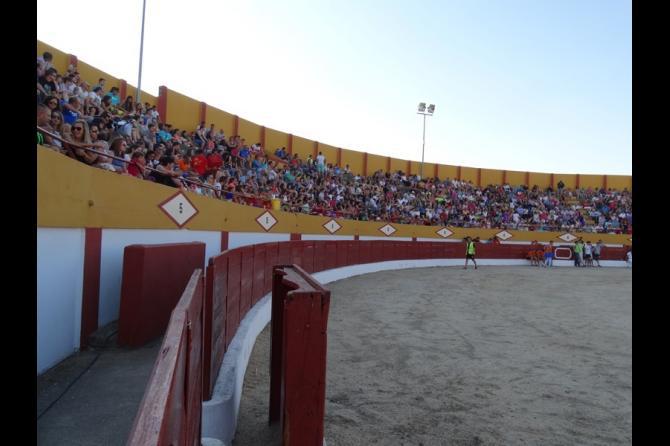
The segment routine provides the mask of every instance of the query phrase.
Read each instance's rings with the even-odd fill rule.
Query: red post
[[[102,232],[101,228],[85,228],[85,235],[84,269],[80,340],[80,348],[85,348],[88,344],[88,338],[98,327],[99,293],[100,279],[101,244]]]
[[[481,187],[481,174],[482,169],[480,168],[478,168],[477,177],[477,183],[478,187]]]
[[[407,160],[407,165],[406,170],[407,168],[407,174],[408,176],[411,175],[411,160]]]
[[[460,181],[461,179],[461,166],[457,166],[457,180]]]
[[[327,335],[327,326],[330,298],[330,291],[324,288],[303,269],[296,265],[277,266],[273,270],[273,286],[271,324],[270,401],[269,421],[272,423],[280,421],[284,446],[301,445],[322,445],[324,431]]]
[[[314,141],[313,146],[313,158],[315,161],[318,154],[319,143],[318,141]]]
[[[342,163],[341,158],[342,160],[342,148],[338,148],[337,151],[337,166],[342,167],[343,167],[341,163]]]
[[[503,170],[503,178],[502,182],[503,184],[507,183],[507,171],[505,170]]]
[[[293,136],[294,135],[290,134],[288,136],[288,145],[287,149],[288,153],[292,155],[293,153],[293,149],[292,151],[293,145]]]
[[[386,167],[386,171],[390,173],[391,171],[391,156],[387,157]]]
[[[125,101],[125,99],[127,91],[127,83],[124,79],[120,79],[119,95],[122,101]]]
[[[607,190],[608,186],[608,180],[607,175],[603,175],[603,183],[602,188],[605,190]]]
[[[575,188],[578,189],[580,188],[580,174],[576,174],[576,183]]]
[[[261,139],[260,141],[262,149],[265,150],[266,148],[266,130],[265,126],[261,126]]]
[[[555,189],[555,184],[554,175],[555,174],[551,173],[550,178],[551,186],[552,190]]]
[[[204,102],[200,102],[199,115],[199,122],[205,122],[206,120],[206,116],[207,104]]]
[[[160,121],[164,123],[167,122],[168,92],[168,88],[165,86],[159,86],[159,94],[157,102],[157,110],[159,114]]]
[[[364,152],[363,157],[363,176],[367,176],[368,174],[368,153],[366,152]]]
[[[290,236],[290,240],[293,241],[300,241],[301,239],[301,233],[291,233]]]
[[[525,183],[530,189],[530,173],[527,171],[525,174]]]
[[[439,174],[439,166],[440,165],[436,164],[434,166],[434,178],[438,178]]]

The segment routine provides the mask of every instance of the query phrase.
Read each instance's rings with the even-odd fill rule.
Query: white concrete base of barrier
[[[258,335],[270,321],[271,313],[271,293],[264,296],[244,317],[223,359],[213,391],[212,400],[203,402],[202,423],[202,438],[208,440],[211,445],[221,444],[230,446],[235,434],[245,373],[251,353]],[[401,260],[348,266],[315,273],[313,277],[323,284],[346,278],[380,271],[443,266],[462,266],[465,259],[423,259],[421,260]],[[478,259],[477,266],[529,266],[529,261],[524,259]],[[626,267],[626,261],[600,261],[602,267]],[[554,260],[553,267],[574,267],[574,262],[567,260]],[[220,443],[210,443],[217,439]]]

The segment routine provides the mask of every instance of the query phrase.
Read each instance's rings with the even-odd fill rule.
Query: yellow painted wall
[[[53,47],[45,43],[38,40],[37,43],[37,52],[36,57],[41,55],[46,51],[50,52],[53,56],[52,63],[60,75],[66,72],[69,64],[69,56],[68,54]]]
[[[614,189],[623,190],[625,187],[628,191],[632,191],[632,177],[628,176],[614,175],[608,175],[607,180],[607,187]]]
[[[600,189],[603,184],[603,175],[586,175],[582,174],[580,177],[580,188],[585,188]]]
[[[306,160],[309,155],[313,155],[314,143],[313,141],[299,136],[293,135],[293,143],[292,150],[293,154],[297,154],[301,159]]]
[[[206,123],[208,126],[213,123],[215,124],[215,128],[222,129],[226,137],[232,136],[234,128],[234,115],[231,114],[214,107],[207,105],[206,114]]]
[[[570,189],[574,189],[576,184],[576,176],[573,174],[555,174],[554,179],[556,185],[562,180],[566,188]]]
[[[435,169],[435,163],[430,163],[424,162],[423,169],[423,178],[434,178]],[[421,163],[420,161],[412,161],[411,166],[411,170],[412,174],[419,174],[419,171]]]
[[[482,169],[481,174],[481,186],[486,187],[490,185],[498,185],[502,184],[503,178],[503,171],[499,170],[491,169]]]
[[[343,149],[342,154],[342,167],[344,167],[348,164],[350,169],[353,174],[361,175],[363,172],[363,152],[359,152],[350,150]]]
[[[447,165],[439,165],[438,170],[438,177],[443,181],[447,179],[452,180],[456,179],[458,170],[457,166]]]
[[[177,229],[176,225],[158,208],[161,203],[176,193],[176,189],[150,182],[90,167],[51,150],[37,146],[37,222],[39,227],[143,229]],[[200,212],[185,225],[185,229],[214,231],[265,232],[254,220],[266,210],[203,197],[189,192],[186,194]],[[328,234],[323,226],[330,218],[272,211],[278,222],[269,232],[282,233]],[[380,229],[386,222],[361,222],[352,220],[338,219],[341,229],[337,235],[354,235],[381,236]],[[435,232],[437,227],[394,224],[396,237],[424,237],[441,239]],[[510,230],[514,241],[529,241],[535,239],[542,241],[555,240],[560,232],[534,232]],[[459,239],[467,235],[488,239],[499,230],[451,228],[454,233],[451,238]],[[627,235],[583,234],[586,241],[602,238],[605,243],[629,244]]]
[[[265,148],[268,153],[273,154],[276,149],[284,147],[288,150],[289,141],[288,134],[270,128],[266,128],[266,146]]]
[[[391,172],[395,172],[399,171],[406,172],[407,168],[407,164],[406,160],[403,160],[395,158],[391,158]]]
[[[337,148],[333,146],[319,142],[318,151],[322,152],[326,159],[326,165],[330,163],[334,165],[337,163]]]
[[[466,167],[462,167],[461,170],[461,180],[466,182],[470,181],[475,185],[477,185],[478,168]]]
[[[81,78],[88,82],[92,87],[98,83],[98,79],[102,78],[106,79],[104,90],[106,94],[113,87],[120,87],[120,80],[117,78],[86,63],[78,59],[77,70],[81,74]]]
[[[525,172],[517,171],[507,171],[507,183],[513,187],[514,187],[525,184],[525,180],[526,174]]]
[[[368,154],[368,175],[371,175],[378,170],[386,171],[386,162],[387,158],[379,155],[372,154]]]
[[[256,144],[257,142],[261,142],[261,126],[245,119],[240,118],[238,132],[241,137],[246,140],[246,144],[249,145]]]
[[[194,131],[199,124],[200,110],[200,102],[172,90],[168,89],[167,96],[167,110],[165,122],[171,124],[172,126],[188,132]]]
[[[142,103],[148,103],[152,105],[157,105],[157,97],[150,94],[142,90],[140,97]],[[126,96],[132,96],[134,99],[137,89],[134,85],[127,84]],[[125,97],[121,99],[125,101]]]
[[[529,187],[537,186],[542,189],[546,189],[546,188],[551,186],[551,173],[542,173],[530,172],[529,177]]]

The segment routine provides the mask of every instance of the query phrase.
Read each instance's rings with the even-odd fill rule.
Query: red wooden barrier
[[[303,262],[302,257],[304,248],[301,241],[294,241],[290,242],[291,250],[291,259],[289,263],[298,265],[302,267]]]
[[[253,256],[253,287],[252,306],[266,294],[264,291],[265,281],[265,266],[266,248],[265,244],[254,245]]]
[[[303,262],[301,266],[304,270],[310,274],[314,272],[315,242],[313,241],[302,241],[303,248],[302,259]]]
[[[177,303],[194,269],[203,268],[205,261],[205,243],[188,243],[145,245],[129,245],[124,250],[124,255],[120,307],[118,341],[120,345],[137,347],[164,333],[172,311]]]
[[[214,384],[226,349],[225,334],[225,329],[227,290],[228,254],[225,252],[217,256],[210,258],[206,276],[206,288],[204,310],[204,320],[203,337],[204,351],[203,355],[204,383],[203,395],[205,400],[210,399]]]
[[[283,446],[302,445],[322,446],[324,430],[327,334],[327,325],[330,297],[330,291],[324,288],[305,271],[297,265],[278,266],[274,269],[271,329],[272,336],[271,353],[271,378],[269,419],[271,423],[280,422],[282,427]]]
[[[337,267],[337,245],[335,241],[325,241],[325,262],[324,269],[332,269]]]
[[[271,292],[272,288],[272,270],[274,265],[279,264],[278,259],[278,243],[266,243],[266,257],[264,279],[264,294]]]
[[[342,267],[347,266],[347,259],[348,255],[347,251],[348,245],[348,241],[343,241],[339,240],[335,241],[337,254],[336,255],[336,267]]]
[[[235,334],[241,318],[240,311],[240,291],[241,253],[239,249],[229,250],[228,257],[227,288],[228,294],[226,302],[225,344],[227,350]]]
[[[202,382],[203,374],[202,349],[202,337],[203,297],[204,289],[202,269],[196,269],[192,274],[178,304],[172,313],[164,339],[131,430],[127,445],[132,446],[185,445],[192,446],[200,445],[201,437]]]
[[[316,241],[314,247],[314,272],[319,272],[325,270],[326,258],[326,248],[325,241]]]
[[[241,321],[251,307],[253,288],[252,290],[254,261],[253,260],[254,250],[254,246],[246,246],[240,248],[242,256],[240,290],[239,320]]]

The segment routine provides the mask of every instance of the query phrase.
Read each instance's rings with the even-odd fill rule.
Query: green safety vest
[[[38,130],[37,135],[37,144],[43,145],[44,143],[44,137]]]
[[[466,254],[469,254],[474,255],[475,253],[475,246],[474,242],[468,242],[467,248],[466,250]]]

